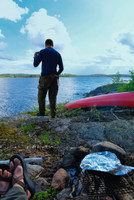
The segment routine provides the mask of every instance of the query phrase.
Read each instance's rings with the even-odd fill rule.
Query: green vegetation
[[[76,108],[76,109],[69,110],[64,113],[64,116],[67,117],[74,117],[79,115],[84,111],[80,108]]]
[[[19,129],[6,123],[0,123],[0,139],[2,146],[2,148],[0,150],[0,159],[6,159],[11,157],[14,152],[15,154],[16,150],[22,154],[28,151],[25,146],[26,146],[31,142],[31,138],[29,136],[19,133]],[[22,149],[24,150],[21,150]]]
[[[116,75],[112,77],[112,84],[118,84],[123,83],[125,82],[121,79],[122,75],[118,72],[115,74]]]
[[[57,106],[56,116],[59,118],[62,117],[64,118],[65,117],[73,117],[77,116],[83,112],[84,111],[80,108],[77,108],[73,110],[68,110],[65,108],[65,104],[68,102],[63,103],[58,105]],[[34,110],[32,111],[28,111],[25,113],[23,114],[31,114],[33,116],[37,116],[38,111],[39,113],[39,109],[38,107],[34,107]],[[45,115],[47,116],[51,116],[51,113],[49,108],[46,108]]]
[[[40,192],[37,193],[37,195],[36,193],[32,199],[35,200],[48,200],[52,197],[55,197],[56,195],[56,189],[55,189],[51,187],[50,187],[46,190],[48,191],[42,192],[44,191]]]
[[[35,74],[0,74],[0,78],[23,78],[34,77],[38,77],[41,75]]]
[[[54,132],[52,132],[46,133],[48,132],[45,133],[41,135],[40,135],[39,139],[40,139],[42,143],[49,144],[54,144],[54,143],[58,145],[62,142],[61,141],[60,139],[57,135],[56,136]]]
[[[121,92],[134,91],[134,72],[130,71],[131,74],[130,79],[128,82],[129,83],[124,84],[126,85],[120,86],[118,87],[118,91],[116,92]]]
[[[43,142],[47,144],[51,144],[52,142],[52,138],[48,133],[44,133],[46,134],[40,135],[40,139],[42,143]]]
[[[125,92],[134,91],[134,73],[133,71],[129,71],[130,73],[130,79],[129,81],[123,80],[120,78],[122,77],[120,73],[118,71],[117,74],[113,77],[112,78],[112,82],[111,86],[108,87],[115,87],[116,84],[118,84],[117,86],[118,88],[117,93],[121,92]]]
[[[3,139],[4,144],[5,143],[9,142],[8,143],[12,142],[19,143],[26,143],[30,142],[30,138],[27,136],[23,135],[19,135],[18,133],[18,129],[13,127],[8,126],[7,124],[1,123],[0,126],[0,138],[1,142]]]
[[[64,73],[66,74],[61,74],[60,77],[113,77],[116,75],[114,74],[98,74],[84,75],[80,75],[68,74]],[[25,77],[23,78],[32,77],[38,77],[41,75],[37,74],[0,74],[0,78],[6,77],[4,78],[8,77],[13,78],[22,78]],[[129,77],[129,75],[121,74],[122,77]]]
[[[100,113],[98,109],[97,109],[95,105],[94,107],[90,109],[90,114],[96,116],[99,121],[101,120]]]
[[[22,131],[28,133],[31,131],[34,131],[35,129],[35,124],[31,124],[29,125],[24,125],[26,126],[22,125],[21,127]]]

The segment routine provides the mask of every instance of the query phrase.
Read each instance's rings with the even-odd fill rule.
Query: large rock
[[[84,94],[85,97],[93,96],[106,94],[111,93],[116,93],[118,89],[118,86],[122,85],[123,87],[124,83],[120,83],[118,84],[109,84],[98,87],[97,88],[93,90],[89,93]]]
[[[41,177],[40,177],[34,181],[35,185],[35,191],[36,193],[47,190],[48,189],[50,185],[46,180],[45,178]]]
[[[29,175],[34,177],[41,173],[44,169],[44,168],[38,165],[35,165],[27,164],[27,170]]]
[[[64,152],[64,156],[62,160],[57,164],[57,169],[62,168],[67,169],[65,170],[72,168],[76,168],[77,170],[79,169],[81,160],[88,154],[90,153],[90,152],[89,148],[86,148],[82,146],[78,146],[80,147],[73,147],[69,149],[70,150]]]
[[[71,192],[71,188],[67,188],[63,189],[60,193],[57,194],[57,200],[68,200],[69,198],[69,196]]]
[[[100,140],[104,141],[105,139],[104,131],[105,127],[103,123],[96,122],[92,122],[84,123],[77,122],[72,124],[71,124],[69,128],[71,129],[69,130],[76,132],[79,136],[80,138],[84,139],[88,140],[86,139],[95,140]]]
[[[74,155],[69,154],[65,154],[62,160],[58,163],[57,168],[62,168],[66,169],[71,168],[75,168],[76,166]]]
[[[77,122],[71,123],[69,127],[68,128],[68,132],[70,131],[72,135],[77,135],[76,140],[77,138],[77,141],[82,139],[83,140],[87,142],[87,144],[92,145],[96,144],[95,143],[95,142],[99,142],[108,141],[120,146],[122,148],[126,151],[129,152],[134,152],[134,120],[113,120],[115,121],[105,122],[89,122],[91,121],[80,123],[82,122]]]
[[[52,181],[51,186],[56,189],[59,190],[61,190],[67,187],[69,183],[70,179],[70,176],[67,172],[67,171],[62,168],[60,168],[54,175]]]
[[[72,152],[73,156],[74,154],[75,162],[80,162],[88,153],[89,155],[90,150],[89,152],[89,149],[82,146],[77,147],[74,151],[75,152]]]
[[[82,195],[72,198],[75,200],[89,200],[89,196],[86,194],[80,194]]]
[[[54,119],[48,123],[48,127],[49,127],[55,131],[58,132],[64,132],[68,127],[70,123],[71,119],[67,118],[62,118],[64,119],[60,118],[61,119],[56,118]]]
[[[126,153],[120,146],[119,148],[119,146],[107,141],[102,142],[98,143],[97,144],[93,146],[93,150],[94,152],[98,152],[109,151],[116,154],[119,159],[123,157]]]
[[[113,143],[118,145],[124,149],[126,150],[124,151],[129,151],[134,152],[134,120],[126,121],[128,120],[117,120],[113,121],[109,123],[105,123],[105,136],[107,140]]]

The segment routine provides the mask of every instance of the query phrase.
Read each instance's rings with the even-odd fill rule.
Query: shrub
[[[128,83],[122,86],[120,86],[118,87],[118,91],[116,92],[121,92],[134,91],[134,72],[130,71],[131,74],[130,79]]]
[[[47,200],[51,198],[49,197],[55,197],[56,193],[56,189],[55,189],[51,187],[50,187],[46,190],[48,191],[43,192],[42,190],[42,192],[38,192],[38,193],[34,195],[33,200],[42,200],[46,199]]]

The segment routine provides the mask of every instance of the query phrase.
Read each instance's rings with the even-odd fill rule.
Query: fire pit
[[[103,172],[96,171],[90,170],[86,170],[82,179],[82,185],[83,185],[81,193],[84,194],[86,194],[90,200],[106,200],[110,199],[117,200],[122,199],[120,200],[125,200],[129,199],[130,200],[134,199],[134,183],[131,177],[132,176],[134,176],[134,171],[133,171],[129,174],[131,175],[117,176]]]

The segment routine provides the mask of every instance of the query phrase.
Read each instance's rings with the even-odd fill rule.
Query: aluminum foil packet
[[[85,170],[93,170],[97,171],[106,172],[115,175],[124,175],[133,170],[134,170],[134,167],[126,166],[121,164],[120,161],[115,154],[107,151],[103,151],[105,152],[100,152],[88,154],[81,162],[80,167],[81,167],[83,172],[85,172]]]

